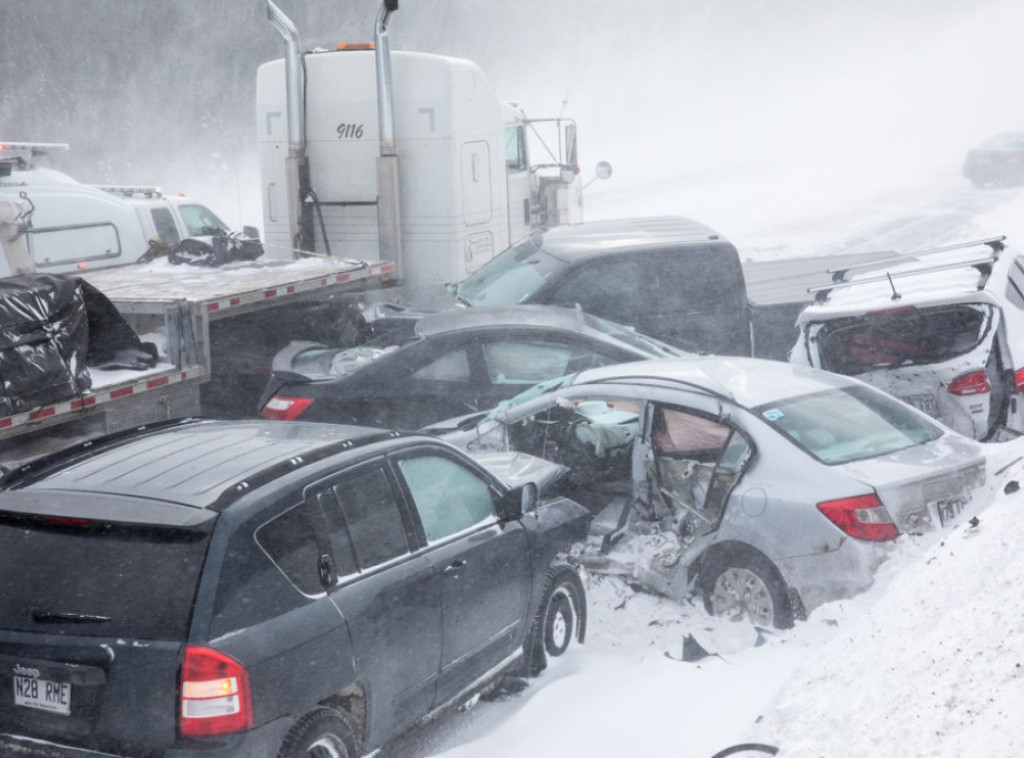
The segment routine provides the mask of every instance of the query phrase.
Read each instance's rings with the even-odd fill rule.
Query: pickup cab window
[[[170,210],[166,208],[152,208],[151,214],[155,229],[160,240],[169,245],[174,244],[180,241],[180,236]]]

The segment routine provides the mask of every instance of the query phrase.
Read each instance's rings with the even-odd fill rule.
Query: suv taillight
[[[1015,394],[1024,394],[1024,368],[1016,371],[1014,375],[1015,387]]]
[[[954,379],[947,388],[948,393],[958,396],[967,396],[988,393],[991,389],[984,370],[978,370],[960,376]]]
[[[185,649],[181,681],[181,709],[180,732],[183,737],[192,737],[225,734],[248,730],[253,726],[252,705],[248,673],[243,665],[226,654],[205,647],[189,646]]]
[[[272,420],[296,420],[313,402],[311,398],[292,398],[279,395],[275,395],[264,405],[260,412],[261,417]]]
[[[818,509],[831,521],[848,535],[861,539],[873,541],[886,541],[895,539],[898,535],[898,531],[887,511],[875,494],[861,496],[822,502],[817,505]]]

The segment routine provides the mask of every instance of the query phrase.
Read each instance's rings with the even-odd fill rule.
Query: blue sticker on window
[[[777,409],[774,409],[766,411],[761,414],[768,420],[773,422],[778,420],[784,415],[783,412]]]

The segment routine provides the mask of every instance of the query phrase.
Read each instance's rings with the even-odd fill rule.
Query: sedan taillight
[[[275,395],[264,405],[260,412],[260,417],[272,420],[296,420],[314,401],[310,398],[292,398],[279,395]]]
[[[1015,394],[1024,394],[1024,369],[1019,369],[1014,374]]]
[[[206,647],[188,646],[185,651],[181,681],[181,708],[180,731],[182,736],[191,737],[226,734],[249,730],[253,725],[252,702],[248,673],[243,665],[224,653]]]
[[[958,396],[967,396],[987,393],[991,391],[985,372],[982,370],[978,370],[960,376],[954,379],[947,388],[948,393]]]
[[[822,513],[845,533],[859,539],[874,541],[886,541],[895,539],[899,532],[884,506],[875,494],[821,502],[817,506]]]

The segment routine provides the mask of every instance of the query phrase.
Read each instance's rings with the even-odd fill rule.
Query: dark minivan
[[[453,288],[460,303],[475,307],[529,303],[579,306],[586,312],[623,325],[688,351],[712,354],[750,356],[752,352],[750,310],[743,271],[736,247],[706,225],[683,217],[669,216],[599,221],[554,227],[532,233],[494,258]]]
[[[186,421],[82,443],[4,476],[0,502],[0,753],[52,756],[268,757],[352,757],[373,750],[432,712],[476,692],[506,672],[535,673],[585,631],[585,593],[576,569],[561,558],[570,544],[583,537],[588,512],[564,497],[538,502],[536,485],[504,480],[449,445],[432,438],[356,427],[302,423]]]

